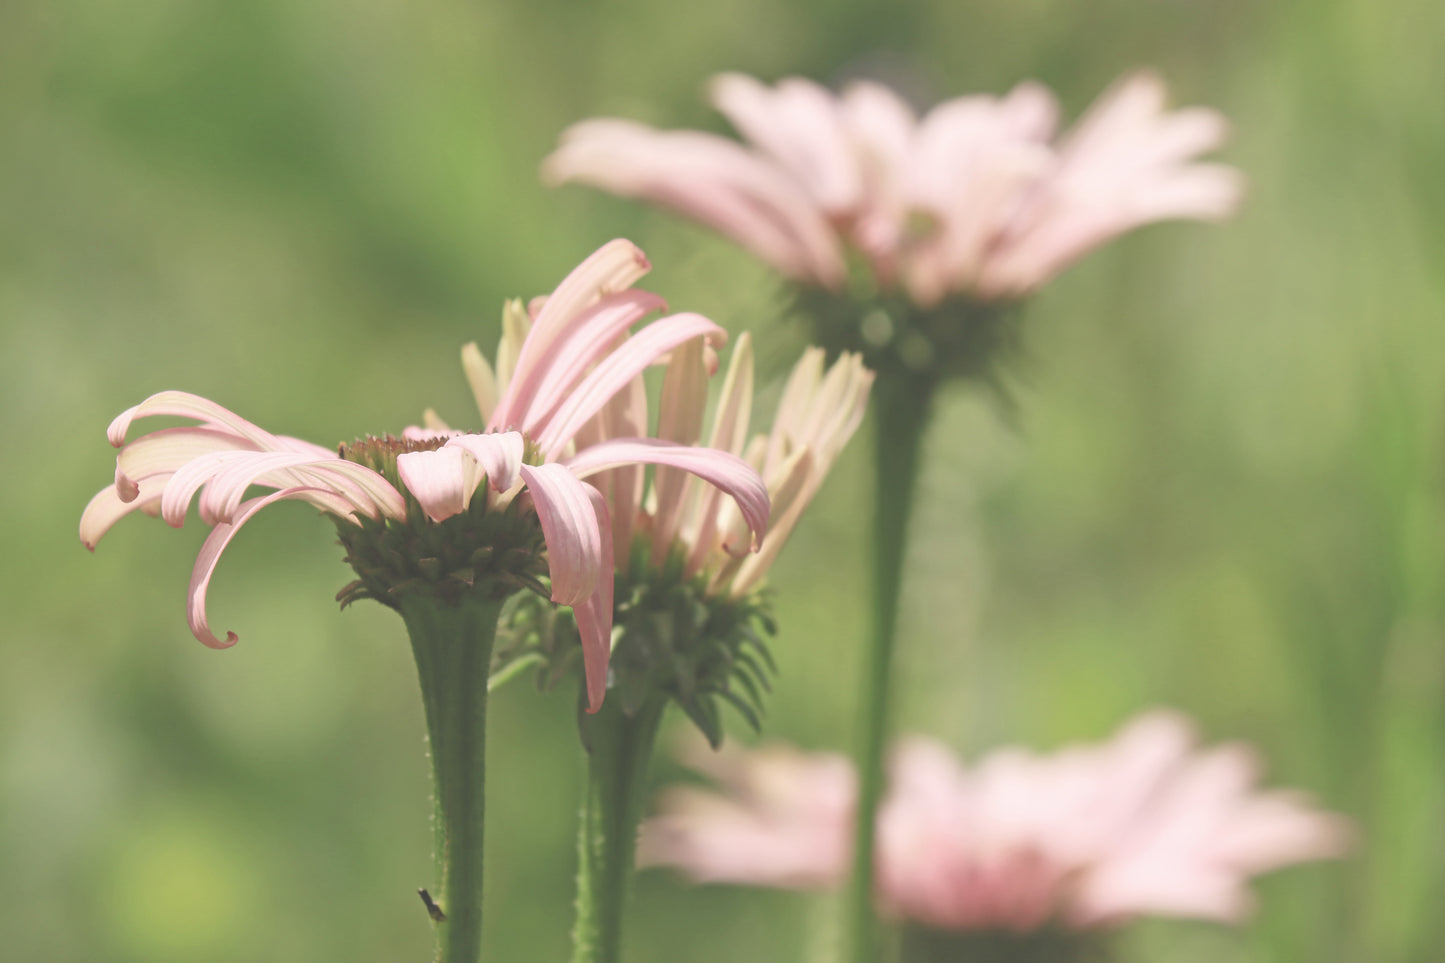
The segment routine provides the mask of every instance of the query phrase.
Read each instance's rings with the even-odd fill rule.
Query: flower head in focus
[[[1194,159],[1222,145],[1228,128],[1221,115],[1204,107],[1168,111],[1165,86],[1154,73],[1139,72],[1122,78],[1070,129],[1059,135],[1057,101],[1041,84],[1023,83],[1004,96],[972,95],[941,102],[921,117],[892,90],[875,82],[856,82],[837,95],[810,80],[788,77],[772,87],[737,73],[715,77],[711,100],[743,136],[744,142],[698,131],[663,131],[620,119],[592,119],[572,126],[542,168],[550,183],[577,181],[674,209],[737,241],[800,286],[802,306],[819,321],[819,337],[831,346],[865,350],[874,369],[893,356],[913,369],[959,367],[959,352],[977,353],[1001,337],[998,307],[1020,300],[1085,253],[1138,226],[1169,219],[1221,220],[1236,208],[1243,185],[1235,169]],[[859,303],[874,304],[877,313],[858,331]]]
[[[709,424],[706,418],[709,373],[718,365],[707,344],[696,340],[673,350],[664,375],[656,428],[648,435],[648,401],[641,377],[613,397],[576,436],[577,453],[569,463],[578,470],[608,469],[592,477],[608,504],[617,569],[612,684],[629,708],[660,692],[678,703],[716,746],[723,737],[715,697],[731,703],[757,728],[772,661],[763,638],[773,629],[759,585],[842,449],[861,423],[873,377],[857,355],[846,354],[827,367],[822,349],[807,349],[788,378],[770,431],[750,434],[754,378],[751,339],[745,332],[737,341]],[[658,466],[651,477],[616,456],[635,450],[640,455],[657,446],[729,452],[754,468],[766,484],[771,508],[770,529],[756,552],[750,553],[750,526],[737,503],[704,484],[706,473],[681,471],[678,463]],[[517,623],[529,644],[546,644],[548,614],[524,611]]]
[[[1319,811],[1297,792],[1256,790],[1260,762],[1249,748],[1236,744],[1197,751],[1192,726],[1175,712],[1154,711],[1133,719],[1107,742],[1038,755],[1019,749],[997,750],[972,767],[963,767],[947,749],[929,740],[906,740],[895,751],[889,792],[879,816],[877,898],[884,912],[929,931],[1031,933],[1052,929],[1103,930],[1140,916],[1174,916],[1241,922],[1254,908],[1247,884],[1254,875],[1291,864],[1341,855],[1349,847],[1350,829],[1341,817]],[[643,849],[650,863],[677,867],[695,879],[770,886],[814,886],[842,882],[852,819],[829,814],[851,811],[851,796],[839,803],[837,784],[808,775],[811,767],[836,765],[836,758],[773,752],[738,756],[705,770],[723,783],[727,796],[692,789],[671,791],[662,798],[660,815],[644,824]],[[827,833],[827,840],[803,843],[804,833]],[[749,788],[760,783],[770,787],[766,794]]]
[[[641,450],[624,439],[593,447],[592,464],[573,466],[575,434],[618,392],[658,358],[691,341],[722,343],[723,331],[701,315],[677,314],[658,319],[633,336],[629,327],[665,305],[656,295],[630,289],[650,265],[632,243],[618,240],[601,247],[542,301],[525,335],[504,340],[505,389],[495,395],[486,432],[455,432],[439,424],[341,446],[339,452],[266,431],[207,399],[175,390],[154,395],[114,419],[107,434],[118,452],[115,482],[95,495],[81,518],[80,538],[90,549],[117,520],[138,508],[179,528],[198,492],[201,521],[212,527],[194,566],[187,610],[192,631],[201,642],[220,649],[237,641],[232,632],[223,641],[210,630],[205,594],[219,557],[238,529],[258,511],[277,500],[305,500],[333,518],[358,579],[337,595],[344,604],[365,597],[396,607],[404,597],[420,594],[454,606],[474,594],[498,599],[549,576],[551,601],[572,607],[581,639],[592,711],[602,704],[610,648],[613,572],[611,521],[602,495],[582,479],[614,462],[657,464],[698,472],[735,499],[744,525],[760,537],[769,518],[766,488],[754,470],[732,454],[658,443]],[[184,417],[199,423],[128,438],[133,421],[150,416]],[[247,499],[253,486],[271,491]]]

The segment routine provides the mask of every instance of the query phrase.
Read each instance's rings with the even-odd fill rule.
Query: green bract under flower
[[[833,355],[844,352],[860,353],[868,367],[887,379],[924,377],[939,382],[952,379],[969,379],[996,385],[1000,363],[1017,354],[1020,346],[1019,301],[979,301],[956,295],[924,309],[901,295],[869,291],[835,292],[802,285],[795,289],[795,305],[811,324],[813,337]]]
[[[454,606],[471,597],[481,600],[500,600],[525,587],[544,595],[548,593],[541,580],[547,573],[546,546],[537,514],[519,509],[516,500],[500,507],[487,498],[472,498],[467,509],[438,523],[430,521],[417,500],[401,482],[396,462],[399,455],[439,449],[446,438],[411,439],[386,436],[340,445],[340,457],[375,470],[406,495],[407,507],[405,520],[359,518],[359,524],[338,521],[336,528],[348,562],[360,577],[336,594],[343,607],[362,599],[372,599],[397,609],[403,594],[425,595]]]
[[[617,700],[623,712],[632,716],[657,695],[676,703],[716,747],[723,741],[721,703],[731,704],[755,730],[760,728],[764,694],[776,669],[766,641],[777,630],[769,612],[766,591],[736,597],[708,593],[706,576],[684,577],[681,555],[676,553],[660,571],[649,564],[649,542],[639,537],[634,543],[629,567],[616,573],[612,652],[608,676],[607,699]],[[500,645],[493,669],[493,679],[506,678],[532,665],[539,665],[538,686],[549,687],[565,675],[578,648],[575,623],[538,596],[520,597],[504,631],[511,641]]]

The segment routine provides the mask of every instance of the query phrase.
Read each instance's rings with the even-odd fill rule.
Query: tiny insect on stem
[[[445,922],[446,916],[441,907],[437,905],[426,888],[422,888],[418,890],[418,894],[425,906],[431,919],[436,922]]]

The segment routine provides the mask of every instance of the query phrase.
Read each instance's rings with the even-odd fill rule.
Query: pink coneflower
[[[198,491],[201,520],[212,529],[197,558],[189,588],[188,621],[198,640],[217,649],[236,642],[234,632],[221,639],[209,628],[205,595],[219,556],[239,528],[259,510],[284,498],[306,501],[336,519],[360,580],[343,593],[349,598],[372,597],[394,606],[400,593],[423,592],[444,598],[473,590],[511,592],[530,577],[536,558],[527,534],[540,524],[553,601],[573,607],[582,640],[590,708],[596,711],[605,691],[612,612],[613,544],[605,499],[582,478],[619,464],[655,464],[695,473],[728,494],[755,539],[765,531],[769,513],[766,487],[753,469],[733,454],[653,440],[618,439],[589,448],[585,462],[577,462],[572,439],[610,399],[659,358],[691,341],[723,342],[724,331],[695,313],[665,316],[629,336],[631,326],[665,305],[656,295],[630,288],[651,266],[631,242],[617,240],[605,245],[574,270],[537,309],[526,337],[507,343],[507,384],[496,400],[484,434],[408,428],[402,438],[373,439],[334,451],[266,431],[205,398],[173,390],[154,395],[114,419],[107,433],[118,454],[115,482],[94,496],[81,519],[80,538],[91,549],[116,520],[135,510],[159,515],[178,528]],[[195,426],[162,429],[128,441],[132,421],[153,415],[195,419]],[[274,490],[248,499],[252,486]]]
[[[1127,723],[1109,742],[1038,755],[1019,749],[998,750],[967,769],[943,746],[925,739],[906,740],[894,752],[890,790],[878,817],[876,899],[887,914],[933,930],[1032,932],[1049,926],[1088,931],[1142,916],[1175,916],[1241,922],[1253,908],[1247,884],[1252,876],[1286,865],[1341,855],[1351,836],[1343,818],[1316,810],[1301,793],[1255,790],[1260,764],[1253,750],[1238,744],[1197,751],[1192,725],[1174,712],[1154,711]],[[771,886],[812,886],[843,881],[852,809],[838,798],[846,777],[817,778],[809,772],[832,771],[841,761],[831,756],[808,757],[771,750],[698,767],[720,779],[730,794],[726,798],[696,790],[673,790],[664,796],[661,815],[644,824],[643,850],[652,863],[674,865],[696,879]],[[803,846],[804,833],[824,835]]]
[[[542,168],[548,182],[578,181],[674,209],[730,237],[793,280],[835,291],[845,286],[852,255],[865,262],[877,290],[902,289],[916,306],[929,309],[953,294],[981,301],[1018,299],[1108,239],[1144,224],[1171,219],[1219,220],[1235,210],[1242,180],[1233,168],[1193,160],[1223,144],[1227,123],[1208,108],[1167,111],[1165,86],[1153,73],[1139,72],[1118,81],[1069,131],[1058,135],[1058,107],[1051,92],[1036,83],[1023,83],[1004,97],[974,95],[942,102],[920,118],[896,93],[875,82],[856,82],[837,95],[809,80],[789,77],[772,87],[740,74],[722,74],[711,83],[712,102],[743,135],[744,143],[700,131],[661,131],[627,120],[593,119],[571,127]]]
[[[608,505],[616,576],[611,684],[629,690],[634,700],[661,690],[676,699],[716,743],[722,736],[716,708],[702,705],[716,695],[738,704],[729,679],[736,670],[752,674],[741,689],[748,704],[738,707],[756,723],[770,658],[761,639],[771,625],[756,589],[841,451],[861,423],[873,377],[857,354],[845,354],[826,367],[822,349],[809,348],[790,373],[770,431],[751,434],[754,374],[750,335],[743,333],[735,345],[710,424],[706,423],[709,378],[718,368],[716,352],[704,339],[693,339],[672,351],[666,366],[655,428],[650,428],[647,388],[639,375],[587,420],[573,437],[568,467],[587,474]],[[753,467],[766,484],[771,510],[768,536],[759,547],[738,502],[701,483],[708,476],[696,466],[683,470],[681,460],[658,466],[650,479],[628,453],[648,462],[656,449],[679,452],[727,451]],[[572,651],[566,626],[527,603],[515,610],[503,671],[506,677],[537,663],[548,667],[545,679],[562,676],[558,654]],[[515,377],[510,363],[533,323],[516,301],[507,308],[497,370],[487,363],[474,343],[463,348],[463,364],[482,417],[496,424],[499,393],[509,392]],[[430,409],[423,415],[429,430],[443,435],[452,429]],[[761,663],[739,651],[752,646]]]

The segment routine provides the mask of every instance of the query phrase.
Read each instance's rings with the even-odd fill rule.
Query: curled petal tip
[[[226,649],[234,646],[239,639],[238,635],[232,631],[227,631],[225,639],[202,639],[203,644],[212,649],[219,650]]]
[[[625,246],[629,250],[632,257],[638,266],[648,270],[651,266],[650,262],[643,250],[631,240],[626,238],[619,237],[603,247],[612,246],[621,247]]]
[[[130,503],[138,497],[140,489],[138,482],[130,478],[117,469],[115,476],[115,488],[120,501],[124,503]]]
[[[650,261],[643,250],[631,240],[618,237],[601,247],[597,253],[610,249],[616,253],[618,249],[625,248],[638,268],[644,273],[650,271],[652,266]]]
[[[722,541],[721,546],[724,552],[731,557],[739,559],[746,557],[752,551],[757,551],[757,542],[755,536],[750,544],[749,548],[739,550],[734,540],[730,538],[726,538]]]

